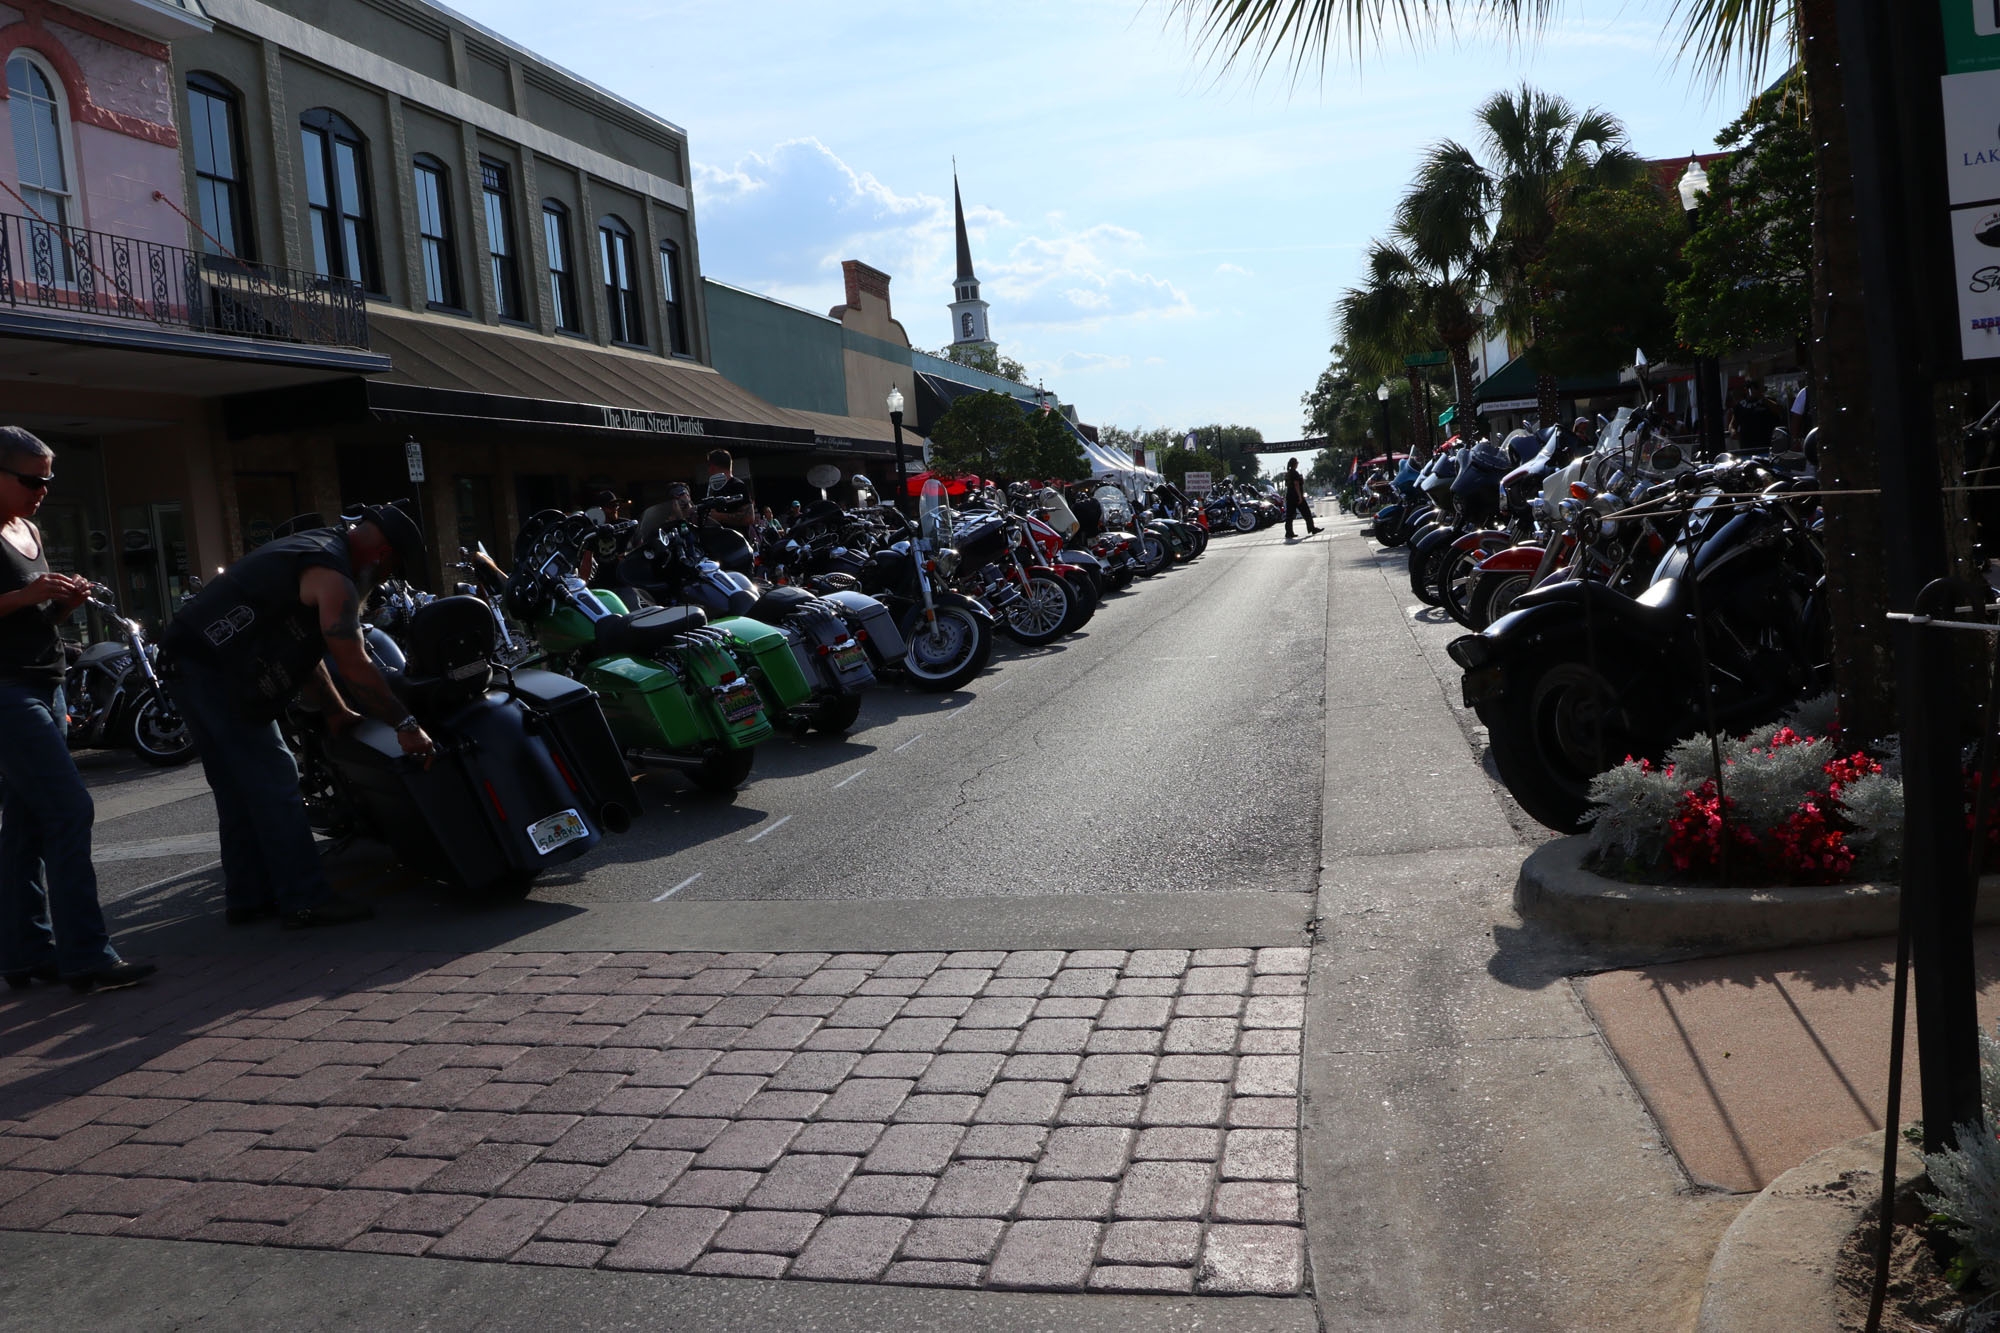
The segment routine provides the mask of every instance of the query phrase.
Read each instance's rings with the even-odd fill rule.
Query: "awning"
[[[1524,356],[1517,356],[1487,378],[1473,392],[1474,403],[1485,404],[1499,400],[1536,399],[1538,374]],[[1591,375],[1558,377],[1557,390],[1561,396],[1572,397],[1619,390],[1621,386],[1617,371]]]
[[[692,362],[438,317],[391,315],[371,318],[372,346],[389,357],[393,368],[368,384],[368,405],[376,416],[398,418],[468,418],[529,429],[614,432],[629,437],[675,437],[762,452],[850,452],[872,457],[892,455],[892,423],[774,406],[708,367]],[[923,439],[906,430],[905,447],[921,455]]]

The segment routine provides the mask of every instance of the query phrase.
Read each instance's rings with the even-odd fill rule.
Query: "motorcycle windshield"
[[[919,501],[919,532],[923,539],[938,547],[950,546],[952,537],[949,510],[946,503],[947,493],[945,486],[934,477],[923,483]]]

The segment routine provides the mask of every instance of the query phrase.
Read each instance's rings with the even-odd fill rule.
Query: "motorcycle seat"
[[[644,654],[655,648],[666,645],[678,636],[706,625],[709,618],[701,608],[693,606],[672,606],[668,607],[651,607],[625,615],[607,618],[596,623],[596,637],[599,647],[613,654]]]
[[[813,594],[805,589],[793,586],[765,588],[749,614],[751,618],[766,624],[779,624],[806,603],[814,600]]]

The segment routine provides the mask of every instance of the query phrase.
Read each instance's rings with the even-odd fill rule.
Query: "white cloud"
[[[1217,265],[1216,272],[1220,274],[1229,274],[1247,277],[1254,276],[1253,271],[1247,268],[1234,263],[1225,261]]]
[[[1127,370],[1133,365],[1131,356],[1120,354],[1110,354],[1070,350],[1063,353],[1045,367],[1038,362],[1034,368],[1038,370],[1044,369],[1053,374],[1072,374]]]
[[[951,201],[942,195],[901,192],[872,173],[855,168],[817,137],[786,140],[725,167],[696,163],[694,177],[705,270],[715,277],[817,310],[839,303],[839,263],[859,259],[892,274],[897,306],[916,343],[945,336],[942,328],[955,259]],[[1146,240],[1137,230],[1108,221],[1075,227],[1062,210],[1048,210],[1032,232],[989,205],[967,202],[968,233],[999,340],[1035,329],[1100,329],[1110,321],[1193,314],[1192,301],[1172,279],[1149,270]]]

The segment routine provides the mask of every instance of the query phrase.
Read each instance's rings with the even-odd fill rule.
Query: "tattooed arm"
[[[395,727],[409,716],[408,710],[393,692],[366,650],[359,622],[359,594],[353,582],[332,569],[317,567],[307,570],[301,580],[301,600],[318,609],[322,636],[345,685],[347,697],[359,711]],[[435,749],[432,740],[420,729],[398,732],[404,752],[428,756]]]

